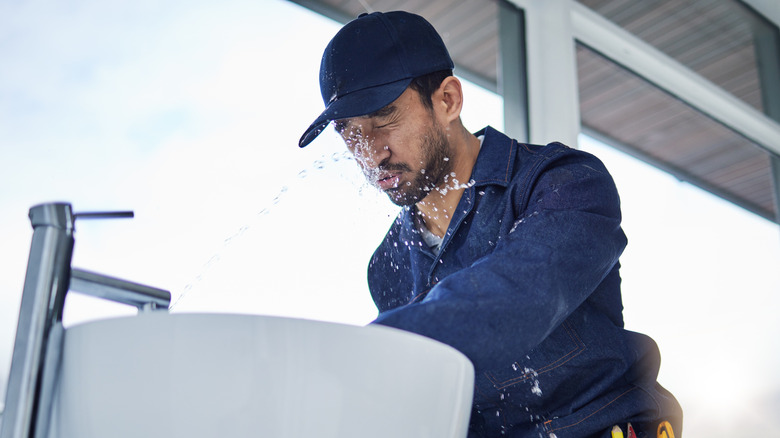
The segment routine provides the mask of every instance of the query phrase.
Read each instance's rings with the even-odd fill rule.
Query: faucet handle
[[[116,218],[134,218],[134,211],[114,211],[112,212],[82,212],[73,214],[74,218],[93,219]]]

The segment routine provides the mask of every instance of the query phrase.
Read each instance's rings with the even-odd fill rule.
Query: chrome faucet
[[[167,310],[170,304],[170,292],[71,267],[74,242],[74,223],[77,218],[86,219],[133,217],[133,212],[105,212],[73,213],[70,203],[48,203],[31,207],[29,215],[34,232],[28,262],[6,395],[5,409],[0,430],[0,438],[43,438],[47,436],[54,390],[61,356],[63,336],[62,317],[66,293],[70,290],[134,306],[140,311]]]

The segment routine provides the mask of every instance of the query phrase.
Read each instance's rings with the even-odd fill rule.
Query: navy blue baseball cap
[[[401,11],[363,14],[345,25],[333,38],[324,51],[320,69],[320,85],[322,97],[326,108],[304,133],[299,142],[300,147],[306,146],[318,136],[331,121],[370,114],[390,104],[402,94],[415,77],[442,70],[452,70],[454,65],[440,36],[429,22],[419,15]]]

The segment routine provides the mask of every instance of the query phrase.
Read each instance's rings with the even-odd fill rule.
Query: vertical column
[[[774,193],[775,211],[775,222],[780,222],[780,158],[772,153],[770,156],[772,173]]]
[[[499,30],[498,79],[498,93],[503,97],[504,115],[504,130],[507,135],[522,142],[530,142],[529,131],[528,98],[526,56],[525,25],[523,11],[505,1],[500,1],[498,11]]]
[[[763,20],[757,20],[753,23],[754,33],[754,41],[756,53],[757,65],[764,111],[767,116],[780,123],[780,82],[777,78],[780,78],[780,31],[775,25]],[[780,156],[770,152],[774,189],[775,215],[775,222],[780,222]]]
[[[514,4],[523,9],[525,20],[525,31],[529,130],[530,142],[543,144],[553,141],[559,141],[573,147],[577,146],[577,139],[580,132],[580,122],[575,45],[573,35],[571,16],[572,0],[509,0]]]

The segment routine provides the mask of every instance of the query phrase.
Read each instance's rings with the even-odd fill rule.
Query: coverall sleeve
[[[517,175],[528,181],[514,181],[508,189],[513,205],[503,220],[513,220],[511,230],[500,238],[493,252],[467,267],[448,276],[434,286],[424,300],[381,313],[375,323],[411,331],[446,343],[461,351],[479,368],[487,368],[498,363],[510,363],[520,353],[524,354],[540,343],[585,301],[616,265],[627,241],[620,225],[621,219],[619,199],[613,180],[599,160],[588,154],[571,150],[544,161],[532,175]]]

